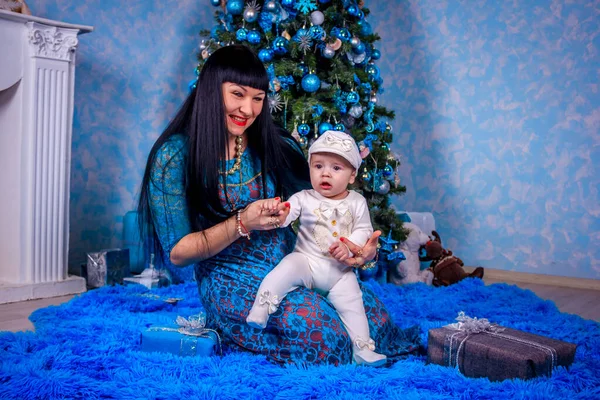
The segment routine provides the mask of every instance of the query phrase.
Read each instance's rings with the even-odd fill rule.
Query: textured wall
[[[409,192],[394,201],[398,209],[434,212],[444,243],[471,265],[555,275],[600,278],[599,170],[600,118],[599,70],[600,60],[600,1],[577,0],[453,1],[430,0],[371,2],[370,22],[383,39],[379,46],[384,56],[379,63],[386,89],[380,101],[396,111],[394,150],[403,157],[402,178]],[[95,26],[96,32],[81,37],[77,73],[71,190],[71,262],[81,262],[84,252],[120,244],[122,214],[134,207],[145,158],[152,143],[183,98],[193,70],[199,29],[212,27],[212,8],[207,0],[115,1],[31,1],[34,15]]]

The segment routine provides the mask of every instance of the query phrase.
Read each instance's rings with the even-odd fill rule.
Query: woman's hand
[[[248,205],[244,211],[242,211],[241,216],[243,226],[250,231],[257,230],[270,230],[278,228],[284,223],[290,211],[290,205],[288,202],[282,203],[278,197],[272,199],[258,200]]]
[[[347,266],[356,267],[363,265],[367,262],[372,260],[376,257],[377,249],[378,239],[382,232],[378,230],[374,232],[367,242],[362,248],[358,246],[346,238],[342,237],[340,239],[348,248],[355,256],[348,258],[343,261]]]

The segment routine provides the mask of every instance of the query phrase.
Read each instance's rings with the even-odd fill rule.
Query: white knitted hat
[[[309,156],[308,160],[310,164],[311,155],[314,153],[332,153],[340,156],[347,160],[356,170],[358,170],[362,162],[359,150],[353,138],[349,135],[343,132],[339,131],[328,130],[321,135],[311,146],[309,149]]]

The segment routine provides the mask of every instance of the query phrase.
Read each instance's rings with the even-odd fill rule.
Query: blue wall
[[[543,1],[533,0],[468,2],[429,0],[371,2],[371,24],[382,37],[379,47],[384,55],[379,63],[386,90],[379,101],[396,111],[394,150],[402,157],[401,177],[409,192],[393,201],[399,210],[432,211],[444,243],[470,265],[526,272],[600,279],[600,167],[600,12],[597,1]],[[95,26],[96,31],[80,38],[77,73],[71,189],[71,263],[82,262],[85,252],[120,245],[123,214],[134,207],[146,156],[152,144],[185,95],[193,71],[199,29],[213,27],[212,8],[207,0],[175,0],[118,2],[113,0],[68,1],[47,0],[29,2],[34,15]]]

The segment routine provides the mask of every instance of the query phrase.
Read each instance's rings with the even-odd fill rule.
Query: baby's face
[[[345,198],[347,195],[347,186],[355,181],[356,172],[352,165],[345,159],[337,154],[327,153],[312,153],[310,159],[310,176],[313,189],[325,197],[336,200]]]

